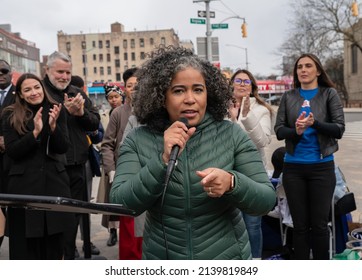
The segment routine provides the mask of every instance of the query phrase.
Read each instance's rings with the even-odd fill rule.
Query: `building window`
[[[96,41],[92,41],[92,47],[95,48],[96,48]]]
[[[115,61],[115,66],[116,68],[120,67],[120,61],[121,60],[117,59]]]
[[[112,73],[111,68],[109,65],[107,68],[107,74],[110,75],[111,75],[111,71]]]
[[[161,37],[161,45],[166,45],[166,41],[165,37]]]
[[[103,54],[99,54],[99,62],[103,62]]]
[[[98,45],[98,46],[100,49],[103,48],[103,41],[99,40]]]
[[[69,52],[71,49],[71,43],[70,42],[66,42],[66,50]]]
[[[110,48],[110,40],[106,40],[106,48]]]
[[[142,38],[140,38],[140,47],[144,47],[144,39]]]
[[[129,44],[131,44],[131,48],[135,48],[135,40],[133,39],[131,39],[131,43]]]
[[[128,53],[124,53],[124,60],[127,61],[128,59]]]
[[[150,38],[150,45],[154,45],[154,39],[152,38]]]
[[[144,60],[145,58],[145,52],[141,52],[140,55],[141,60]]]
[[[97,74],[97,67],[93,67],[93,73],[96,74]]]
[[[97,58],[96,54],[93,54],[93,61],[96,61],[97,59]]]
[[[102,67],[100,67],[100,75],[104,75],[104,68]]]
[[[136,57],[134,52],[132,52],[131,55],[131,60],[134,61],[136,60]]]
[[[83,41],[81,43],[81,47],[84,51],[86,48],[86,43],[87,42]]]
[[[114,48],[114,52],[115,54],[119,54],[120,52],[119,46],[115,46]]]
[[[85,64],[87,63],[87,55],[86,54],[82,54],[82,63]]]
[[[121,81],[121,74],[120,73],[116,73],[116,81]]]
[[[358,72],[358,68],[357,57],[358,49],[356,45],[357,44],[353,44],[351,47],[351,72],[352,74],[356,74]]]
[[[111,56],[108,52],[107,54],[107,62],[110,62],[111,60]]]
[[[127,48],[127,40],[125,40],[127,39],[123,40],[123,48]]]

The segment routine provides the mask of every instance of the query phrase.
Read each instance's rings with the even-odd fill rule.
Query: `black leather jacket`
[[[338,150],[338,144],[336,139],[341,139],[345,129],[345,125],[343,107],[338,94],[334,88],[327,88],[319,87],[318,93],[310,101],[311,110],[313,113],[315,121],[312,127],[316,129],[322,158],[332,154]],[[304,100],[300,94],[300,90],[298,87],[283,94],[277,115],[274,129],[278,140],[281,140],[285,139],[287,152],[292,155],[294,154],[295,147],[300,140],[302,136],[296,133],[295,124],[298,117],[301,106]]]

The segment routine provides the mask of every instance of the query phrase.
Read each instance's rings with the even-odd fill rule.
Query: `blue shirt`
[[[334,158],[333,154],[323,158],[321,154],[317,135],[317,131],[312,127],[308,127],[304,132],[301,139],[298,143],[295,148],[294,155],[286,153],[285,158],[285,162],[293,163],[308,164],[325,162],[333,160]],[[307,117],[311,111],[312,112],[310,105],[310,101],[318,92],[318,88],[307,90],[300,89],[300,95],[305,99],[300,109],[299,114],[300,114],[304,111]]]

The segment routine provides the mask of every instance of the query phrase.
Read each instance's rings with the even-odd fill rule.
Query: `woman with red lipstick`
[[[133,98],[134,114],[141,125],[129,132],[121,147],[110,197],[112,203],[120,203],[140,213],[147,211],[143,239],[143,259],[251,259],[250,246],[243,219],[239,210],[254,215],[264,215],[274,206],[276,195],[264,169],[262,160],[255,146],[240,126],[225,119],[232,96],[231,88],[222,73],[209,62],[198,57],[189,49],[169,47],[156,50],[137,73],[139,83]],[[174,148],[179,147],[177,162],[173,161]],[[174,171],[170,171],[169,166],[174,166]]]
[[[343,108],[338,94],[333,84],[318,58],[312,54],[303,54],[296,61],[293,72],[294,80],[294,89],[284,94],[281,100],[276,119],[275,130],[278,140],[285,139],[286,147],[283,169],[283,183],[293,222],[293,240],[295,259],[305,260],[310,258],[310,250],[312,250],[313,259],[322,260],[329,259],[329,233],[328,226],[331,203],[336,183],[333,152],[334,154],[338,149],[337,139],[341,139],[345,129]]]
[[[265,147],[271,143],[271,122],[273,111],[271,107],[259,96],[257,83],[253,75],[248,70],[240,69],[234,73],[230,80],[232,84],[234,97],[236,102],[231,105],[229,109],[230,119],[241,126],[246,132],[256,146],[262,158],[264,165],[266,171],[267,169],[267,161],[265,153]],[[261,259],[262,255],[262,247],[263,241],[262,237],[261,216],[252,216],[242,212],[249,237],[253,259]]]
[[[66,115],[61,104],[57,104],[46,92],[39,78],[33,74],[27,73],[20,76],[16,84],[15,103],[5,108],[3,112],[3,129],[4,139],[8,155],[12,161],[10,169],[7,193],[13,194],[38,195],[70,197],[69,178],[65,170],[66,159],[65,154],[69,145],[68,131],[66,124]],[[74,215],[67,213],[35,210],[29,210],[9,207],[7,216],[9,233],[9,251],[10,259],[28,259],[39,260],[63,258],[63,233],[67,226],[75,223]]]

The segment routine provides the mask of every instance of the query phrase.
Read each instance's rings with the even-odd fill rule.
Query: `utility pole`
[[[207,54],[207,60],[210,62],[212,62],[212,52],[211,37],[212,33],[211,29],[210,16],[210,2],[215,0],[193,0],[194,3],[201,2],[205,2],[206,18],[206,36]]]

